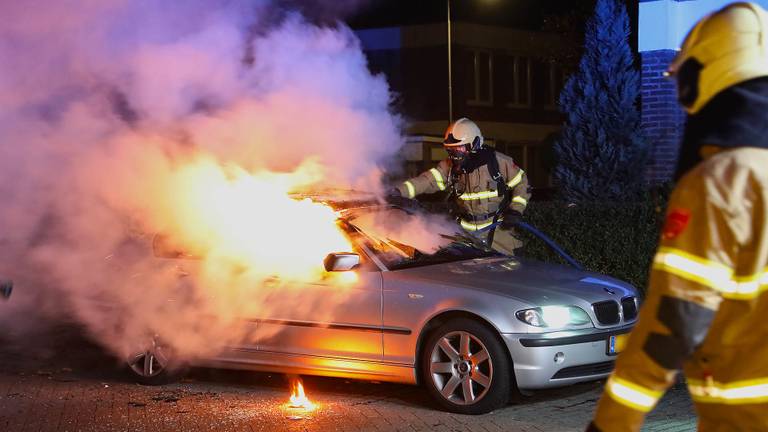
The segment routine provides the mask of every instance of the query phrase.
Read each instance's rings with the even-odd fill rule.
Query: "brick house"
[[[557,34],[474,23],[454,22],[452,26],[453,102],[454,119],[465,116],[479,123],[488,144],[513,157],[528,173],[531,184],[539,189],[551,186],[550,171],[552,166],[551,141],[564,121],[556,105],[567,71],[548,54],[551,47],[570,43]],[[406,175],[413,175],[431,166],[446,156],[441,144],[443,132],[448,123],[447,27],[444,23],[365,29],[356,31],[366,53],[372,71],[385,73],[399,98],[396,102],[400,112],[404,113],[409,125],[406,147]]]
[[[684,125],[685,115],[676,100],[675,84],[662,76],[688,32],[699,19],[723,6],[732,2],[731,0],[639,0],[639,13],[638,48],[640,53],[642,66],[641,79],[641,113],[644,132],[651,145],[651,160],[647,172],[648,179],[652,182],[662,182],[670,179],[674,171],[677,153]],[[760,6],[768,7],[768,0],[758,0]]]
[[[468,116],[479,123],[489,144],[513,157],[528,173],[533,187],[544,188],[551,186],[551,143],[564,120],[557,110],[556,101],[567,75],[577,65],[565,65],[558,61],[552,47],[573,46],[574,51],[580,49],[574,42],[554,33],[459,21],[453,23],[452,35],[453,67],[452,91],[454,117]],[[444,22],[360,29],[356,30],[373,71],[385,73],[398,98],[396,103],[409,124],[406,147],[406,175],[413,175],[446,156],[440,144],[443,132],[448,122],[447,26]],[[651,155],[645,176],[651,184],[671,180],[685,120],[684,112],[677,103],[675,85],[662,75],[688,31],[699,18],[731,2],[731,0],[640,0],[628,9],[633,22],[632,46],[636,44],[641,71],[641,119],[643,131],[651,147]],[[768,0],[756,0],[764,7],[768,8]]]

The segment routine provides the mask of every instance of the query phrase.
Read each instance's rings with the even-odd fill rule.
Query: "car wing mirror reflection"
[[[360,255],[353,253],[331,253],[326,256],[324,263],[325,270],[329,272],[340,272],[351,271],[360,264]]]

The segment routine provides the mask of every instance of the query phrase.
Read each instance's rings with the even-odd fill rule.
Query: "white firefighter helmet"
[[[452,159],[457,160],[462,160],[471,152],[476,152],[482,148],[484,140],[480,129],[476,123],[466,118],[460,118],[451,124],[446,130],[443,144]]]
[[[757,4],[745,2],[738,2],[729,5],[701,19],[687,35],[679,52],[667,71],[667,76],[675,76],[677,80],[679,100],[689,114],[695,114],[720,92],[734,85],[757,77],[768,76],[768,48],[766,38],[768,18],[764,9]]]

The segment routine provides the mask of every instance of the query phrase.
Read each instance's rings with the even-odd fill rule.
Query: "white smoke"
[[[221,168],[220,176],[229,179],[235,173],[288,173],[308,171],[301,186],[329,186],[378,190],[381,168],[393,158],[401,142],[401,119],[390,110],[391,95],[384,77],[371,75],[357,39],[343,24],[321,27],[266,0],[173,1],[143,0],[59,0],[20,2],[0,0],[0,247],[0,278],[14,278],[17,288],[11,301],[0,305],[0,323],[9,332],[22,335],[42,320],[73,316],[116,353],[124,355],[153,331],[164,333],[176,348],[190,355],[206,354],[225,343],[239,317],[261,307],[314,308],[318,305],[282,305],[252,289],[266,278],[265,272],[242,270],[236,262],[172,261],[149,258],[152,233],[173,227],[183,216],[176,205],[185,191],[172,188],[185,166],[210,162]],[[301,234],[262,196],[251,196],[253,218],[268,217],[273,224],[265,229],[299,233],[284,241],[298,243]]]
[[[404,211],[398,210],[396,211],[362,213],[354,218],[352,223],[375,239],[391,240],[411,247],[423,253],[433,253],[450,243],[455,236],[462,234],[459,226],[443,215],[429,214],[420,214],[416,218]]]

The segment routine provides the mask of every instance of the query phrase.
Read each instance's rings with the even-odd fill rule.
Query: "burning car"
[[[345,306],[330,319],[316,310],[290,310],[243,318],[262,336],[241,345],[228,347],[214,357],[195,360],[195,365],[394,382],[423,385],[442,408],[456,413],[483,414],[505,405],[514,391],[550,388],[606,377],[611,371],[623,339],[636,320],[639,305],[637,292],[633,286],[610,277],[568,267],[502,255],[463,235],[443,236],[445,241],[436,251],[426,252],[408,244],[408,239],[383,236],[375,222],[383,219],[400,226],[416,216],[398,207],[370,205],[341,210],[339,223],[354,246],[354,251],[329,254],[323,262],[327,273],[351,276],[356,282],[347,288]],[[168,368],[172,356],[158,341],[127,359],[131,370],[141,383],[165,383],[173,373]],[[315,283],[298,290],[285,289],[280,295],[297,302],[330,296],[340,289],[332,280],[326,283]],[[159,256],[178,258],[179,254],[167,254],[155,247]]]

